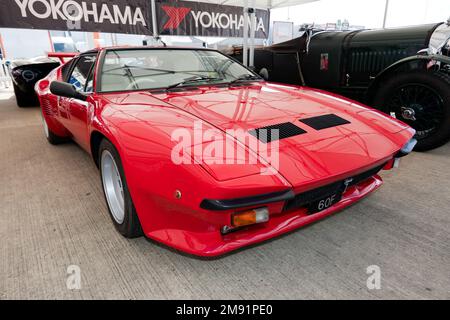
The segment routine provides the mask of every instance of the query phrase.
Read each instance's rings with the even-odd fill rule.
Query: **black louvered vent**
[[[257,138],[262,142],[267,143],[272,141],[279,140],[306,133],[306,131],[289,122],[285,122],[287,123],[282,123],[268,126],[255,129],[249,131],[249,133]]]
[[[346,124],[350,123],[350,122],[336,115],[332,114],[329,114],[325,115],[314,117],[304,119],[300,119],[299,121],[317,130],[320,130],[328,128]]]
[[[50,102],[47,98],[43,97],[41,99],[41,107],[45,115],[51,116],[55,115],[55,113],[52,106]]]

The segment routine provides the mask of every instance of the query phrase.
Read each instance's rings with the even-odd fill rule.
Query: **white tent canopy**
[[[318,1],[319,0],[254,0],[254,8],[267,9],[272,9],[293,6],[303,4],[311,2]],[[186,0],[186,1],[210,3],[224,5],[243,6],[244,0],[200,0],[202,1],[194,0]],[[251,0],[249,2],[250,5]]]

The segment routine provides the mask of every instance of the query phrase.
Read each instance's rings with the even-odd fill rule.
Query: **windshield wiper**
[[[163,69],[147,67],[131,65],[130,65],[125,64],[118,67],[110,68],[112,69],[103,70],[103,73],[110,73],[114,71],[121,70],[126,70],[126,69],[130,70],[132,69],[150,71],[154,71],[157,73],[149,74],[147,75],[150,76],[155,76],[167,74],[174,74],[179,73],[201,77],[203,77],[202,75],[198,75],[197,73],[204,72],[216,72],[217,74],[217,71],[204,70],[188,71],[179,71]]]
[[[256,80],[260,81],[263,79],[260,77],[255,75],[249,74],[244,74],[229,82],[228,84],[231,85],[241,82]]]
[[[217,77],[198,76],[195,76],[184,79],[184,80],[177,83],[175,83],[166,87],[166,90],[168,90],[185,85],[186,84],[198,82],[207,81],[218,81],[223,80],[223,78]]]
[[[124,65],[117,67],[112,68],[107,70],[104,70],[103,73],[108,73],[119,70],[127,70],[134,69],[152,71],[159,72],[161,72],[157,74],[153,74],[151,75],[167,74],[172,74],[176,73],[176,72],[172,70],[168,70],[155,68],[149,68],[145,67],[135,66],[124,64]]]

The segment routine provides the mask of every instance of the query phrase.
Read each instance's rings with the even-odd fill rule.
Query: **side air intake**
[[[268,143],[272,141],[279,140],[306,133],[306,131],[289,122],[285,122],[287,123],[282,123],[268,126],[255,129],[249,131],[249,133],[257,138],[264,143]]]

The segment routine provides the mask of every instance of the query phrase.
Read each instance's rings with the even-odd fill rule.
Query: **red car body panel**
[[[201,208],[200,203],[205,199],[233,199],[290,190],[297,194],[353,176],[390,161],[414,135],[414,130],[403,123],[348,99],[318,90],[261,82],[252,82],[237,86],[204,86],[181,92],[162,92],[138,91],[90,94],[86,101],[55,97],[49,90],[50,82],[62,79],[60,66],[35,86],[41,103],[42,112],[51,131],[58,135],[70,137],[89,153],[93,154],[92,137],[96,135],[104,136],[114,144],[120,154],[131,196],[144,232],[147,237],[188,253],[203,256],[215,256],[277,236],[327,216],[357,201],[376,189],[383,183],[378,174],[347,189],[341,201],[321,212],[309,216],[304,208],[289,212],[283,212],[284,201],[267,204],[270,214],[270,221],[226,234],[221,233],[222,227],[230,225],[232,210],[215,211]],[[204,129],[214,129],[223,133],[227,129],[241,129],[248,130],[276,123],[289,122],[307,130],[307,133],[279,141],[280,157],[279,171],[274,175],[262,175],[260,170],[268,170],[270,166],[259,163],[252,165],[206,165],[202,164],[176,165],[171,159],[171,151],[177,142],[171,140],[171,132],[179,127],[193,132],[194,121],[202,120]],[[331,113],[350,121],[348,125],[316,131],[309,128],[297,120]],[[241,151],[248,156],[258,157],[245,140],[241,142]],[[177,189],[183,193],[179,200],[174,195]]]

